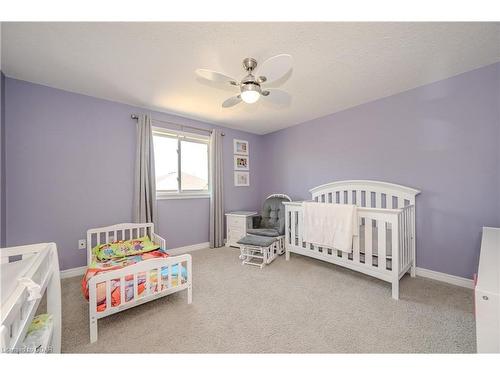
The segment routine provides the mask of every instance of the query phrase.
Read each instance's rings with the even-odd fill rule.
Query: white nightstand
[[[258,214],[257,212],[245,211],[237,211],[233,212],[226,213],[226,246],[240,247],[236,242],[245,236],[247,228],[252,228],[252,217]]]

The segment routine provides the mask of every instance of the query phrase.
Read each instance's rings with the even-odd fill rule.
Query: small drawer
[[[229,230],[232,231],[242,232],[246,231],[246,227],[242,225],[231,225],[231,223],[228,227]]]
[[[228,226],[233,227],[245,227],[246,225],[246,218],[244,217],[237,217],[233,216],[228,218]]]

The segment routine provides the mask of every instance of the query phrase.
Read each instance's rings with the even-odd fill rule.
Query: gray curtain
[[[224,245],[224,213],[223,190],[223,173],[222,140],[222,133],[218,130],[214,129],[211,134],[210,143],[211,175],[210,173],[211,185],[210,210],[210,230],[209,239],[211,248],[216,248]]]
[[[135,222],[142,223],[151,222],[156,224],[156,192],[155,169],[152,128],[152,120],[150,116],[143,114],[139,116],[137,123],[137,138],[136,153],[135,176],[134,193],[133,218]]]

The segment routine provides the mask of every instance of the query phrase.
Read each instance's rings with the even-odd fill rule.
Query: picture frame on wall
[[[234,150],[234,154],[243,155],[249,155],[248,145],[248,141],[241,140],[237,139],[234,139],[233,142]]]
[[[248,171],[249,169],[249,157],[244,155],[234,155],[234,170],[244,170]]]
[[[249,172],[234,171],[234,185],[238,187],[241,186],[249,186]]]

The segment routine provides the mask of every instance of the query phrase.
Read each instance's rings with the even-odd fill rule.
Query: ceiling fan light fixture
[[[223,84],[227,88],[231,86],[239,89],[239,93],[228,98],[222,102],[222,108],[231,108],[241,103],[250,104],[256,103],[262,96],[264,101],[280,106],[290,106],[290,95],[285,91],[275,88],[270,88],[268,85],[287,77],[288,72],[292,71],[292,66],[293,60],[291,55],[285,54],[280,54],[269,58],[262,63],[258,69],[257,59],[251,58],[245,58],[243,61],[243,67],[247,75],[240,80],[238,80],[221,73],[207,69],[196,69],[195,74],[204,80],[210,81]]]
[[[252,83],[246,83],[248,84],[243,84],[241,88],[241,99],[246,103],[251,104],[256,102],[259,100],[261,93],[261,89],[259,85]]]

